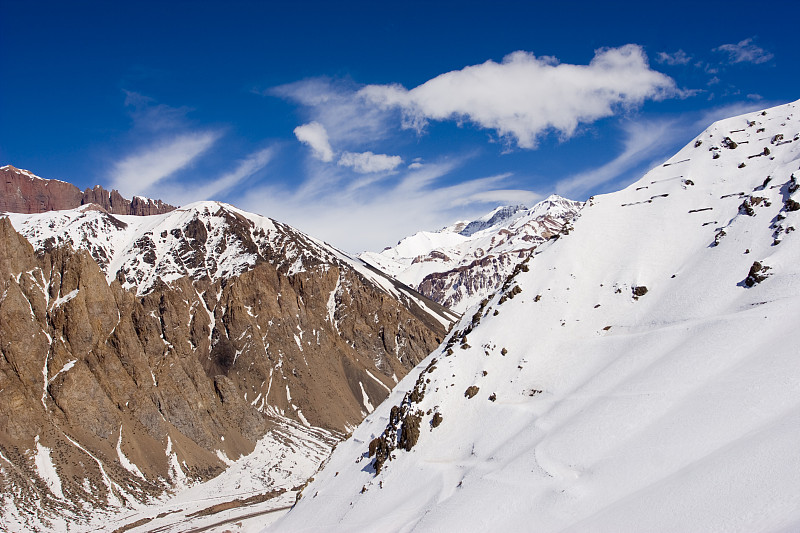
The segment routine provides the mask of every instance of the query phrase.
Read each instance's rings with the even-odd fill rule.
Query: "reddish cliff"
[[[150,215],[166,213],[176,208],[159,200],[153,200],[141,197],[135,197],[131,200],[124,199],[117,190],[108,191],[99,186],[81,192],[76,186],[66,182],[41,178],[25,170],[18,169],[10,165],[0,167],[0,212],[37,213],[55,210],[71,209],[89,203],[97,204],[110,213],[125,215]]]

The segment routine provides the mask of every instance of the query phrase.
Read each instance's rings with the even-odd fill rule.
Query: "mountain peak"
[[[469,237],[480,231],[505,223],[517,214],[527,210],[526,206],[520,204],[512,206],[500,206],[489,213],[478,219],[467,224],[458,233],[464,236]]]

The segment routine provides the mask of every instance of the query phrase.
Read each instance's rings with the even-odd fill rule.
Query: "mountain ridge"
[[[0,166],[0,212],[24,213],[28,214],[76,208],[83,205],[94,204],[112,214],[144,216],[166,213],[176,208],[161,201],[135,195],[131,200],[126,199],[116,190],[108,191],[99,185],[81,192],[79,188],[65,181],[42,178],[26,170],[19,169],[11,165]]]

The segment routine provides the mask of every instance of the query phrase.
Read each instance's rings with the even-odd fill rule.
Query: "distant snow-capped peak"
[[[513,206],[501,206],[480,218],[466,224],[458,233],[464,236],[469,237],[478,232],[485,229],[494,227],[504,223],[516,215],[528,210],[526,206],[520,204]]]
[[[380,253],[368,252],[361,254],[362,259],[455,311],[462,312],[469,306],[484,298],[499,286],[508,274],[532,249],[563,229],[578,213],[583,204],[552,195],[529,209],[523,205],[501,206],[473,221],[456,223],[436,232],[422,231],[401,240],[396,246],[387,248]]]

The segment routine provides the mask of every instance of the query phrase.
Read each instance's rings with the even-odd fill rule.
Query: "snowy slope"
[[[800,101],[790,104],[717,122],[664,164],[624,190],[591,199],[569,233],[545,244],[483,308],[470,308],[446,344],[412,371],[334,454],[297,506],[269,531],[800,531],[800,361],[794,331],[800,318],[800,227]],[[376,476],[370,443],[378,456],[382,447],[397,446]],[[420,436],[409,452],[397,444],[414,440],[413,415],[421,416]],[[440,426],[431,427],[435,414],[442,416]],[[471,399],[464,395],[473,386],[479,388]]]
[[[419,232],[400,241],[396,246],[387,248],[380,253],[366,252],[360,255],[361,259],[455,311],[461,313],[496,290],[519,261],[527,257],[531,250],[552,236],[561,232],[566,224],[576,216],[583,204],[552,195],[529,210],[522,205],[499,207],[475,221],[456,223],[437,232]]]
[[[247,521],[248,528],[237,527],[248,515],[256,515],[261,523],[281,513],[295,501],[297,491],[329,455],[339,437],[322,429],[307,427],[293,420],[275,415],[275,426],[260,439],[252,453],[229,463],[230,467],[222,475],[205,482],[182,487],[160,498],[142,504],[129,494],[127,505],[108,509],[92,509],[86,520],[80,523],[67,516],[51,518],[48,528],[42,527],[42,531],[85,532],[98,531],[127,531],[133,533],[153,531],[175,533],[207,527],[207,531],[259,531],[259,527]],[[31,529],[30,523],[22,518],[31,510],[8,504],[0,518],[0,529],[4,531],[27,531]],[[54,472],[50,479],[57,483],[59,478]],[[217,528],[209,527],[220,522],[225,522]]]
[[[258,261],[268,260],[284,273],[295,274],[321,263],[331,263],[352,268],[383,291],[407,303],[411,302],[427,311],[442,324],[450,324],[457,316],[440,308],[434,309],[414,292],[366,264],[285,224],[220,202],[205,201],[190,204],[165,214],[148,216],[112,215],[92,205],[69,210],[32,214],[7,214],[13,226],[38,249],[44,250],[66,243],[75,248],[87,249],[105,272],[108,280],[119,279],[125,288],[135,287],[139,295],[148,293],[159,280],[169,283],[186,275],[197,281],[204,278],[211,280],[230,278],[251,269]]]

